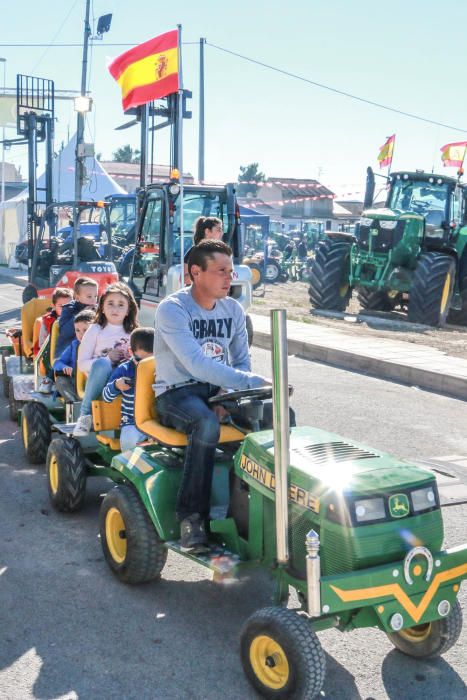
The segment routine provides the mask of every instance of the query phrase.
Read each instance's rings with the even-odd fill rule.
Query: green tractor
[[[269,698],[297,698],[311,700],[319,695],[325,678],[325,657],[316,632],[332,628],[344,631],[367,627],[378,627],[401,652],[416,658],[427,658],[446,652],[458,639],[462,625],[462,612],[457,596],[462,580],[467,578],[467,545],[443,550],[443,521],[434,473],[319,429],[308,427],[289,428],[285,311],[272,311],[274,431],[258,429],[267,388],[218,396],[213,399],[231,409],[233,403],[249,417],[251,430],[239,431],[235,425],[222,425],[213,478],[209,552],[181,552],[175,506],[188,436],[160,424],[153,404],[154,357],[139,362],[136,379],[135,424],[150,437],[146,443],[128,451],[93,465],[85,449],[80,464],[79,494],[84,495],[86,475],[102,473],[116,483],[103,500],[100,515],[100,537],[106,562],[117,578],[128,585],[159,579],[169,550],[211,569],[215,578],[227,579],[252,566],[266,568],[275,580],[274,602],[247,619],[241,635],[240,656],[247,677],[259,694]],[[76,471],[76,461],[67,455],[76,441],[64,436],[50,445],[46,468],[53,505],[67,511],[75,509],[70,500],[56,502]],[[288,610],[289,586],[297,592],[298,607]]]
[[[407,307],[409,321],[438,327],[446,322],[467,326],[467,186],[454,178],[417,171],[392,173],[389,178],[387,200],[384,208],[371,208],[374,194],[374,175],[369,167],[363,213],[354,235],[339,233],[328,233],[326,239],[320,243],[310,270],[309,298],[315,309],[344,311],[352,293],[356,288],[361,306],[366,310],[390,311],[397,306]]]

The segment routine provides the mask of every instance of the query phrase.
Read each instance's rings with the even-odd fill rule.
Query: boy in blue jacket
[[[70,343],[53,364],[53,369],[56,374],[55,383],[55,387],[59,394],[69,401],[78,401],[79,399],[75,391],[73,378],[76,372],[78,347],[85,333],[89,326],[93,321],[95,316],[95,312],[89,308],[78,313],[74,319],[74,323],[75,339]]]
[[[74,322],[77,314],[86,309],[95,309],[98,297],[98,285],[96,281],[90,278],[82,277],[76,280],[73,289],[74,300],[62,307],[62,312],[59,319],[59,334],[57,340],[56,354],[61,354],[75,338],[75,333]]]
[[[122,363],[113,371],[108,383],[104,388],[102,394],[104,401],[110,403],[121,394],[122,398],[120,445],[122,452],[134,448],[138,442],[143,441],[147,436],[136,428],[134,410],[136,367],[140,360],[153,355],[154,329],[139,327],[132,331],[130,337],[131,359]]]

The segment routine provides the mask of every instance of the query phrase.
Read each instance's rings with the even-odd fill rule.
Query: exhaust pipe
[[[286,313],[284,309],[271,310],[272,364],[273,386],[273,422],[274,444],[275,496],[276,531],[276,544],[277,560],[279,564],[287,564],[289,557],[288,534],[288,482],[289,450],[289,435],[290,429],[289,420],[288,381]]]
[[[307,586],[308,608],[308,614],[312,617],[320,617],[321,613],[320,580],[320,558],[319,556],[320,542],[318,534],[314,530],[310,530],[306,536],[305,544],[306,548],[306,566]]]
[[[373,170],[371,167],[367,167],[367,171],[366,186],[364,198],[363,209],[364,210],[372,207],[373,203],[375,188],[375,178]]]

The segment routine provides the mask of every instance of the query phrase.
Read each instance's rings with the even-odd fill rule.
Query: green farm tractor
[[[352,293],[356,288],[361,306],[366,310],[392,311],[396,306],[407,307],[409,321],[435,326],[442,325],[446,322],[467,326],[467,186],[454,178],[417,171],[392,173],[389,179],[387,200],[384,208],[371,208],[374,190],[374,177],[370,168],[365,199],[366,207],[354,234],[328,233],[326,239],[319,244],[316,255],[310,269],[309,295],[312,306],[317,309],[344,311]]]
[[[316,632],[331,628],[347,631],[366,627],[378,627],[400,651],[418,659],[445,653],[457,640],[462,628],[462,612],[457,596],[462,580],[467,578],[467,545],[448,550],[443,549],[443,521],[434,473],[319,429],[308,427],[289,428],[285,311],[272,311],[274,430],[258,430],[264,400],[270,388],[226,394],[213,399],[231,409],[234,403],[248,418],[251,430],[223,424],[214,467],[208,552],[181,552],[175,508],[188,436],[160,424],[154,405],[154,357],[140,361],[137,371],[135,395],[135,422],[149,437],[147,442],[119,455],[117,444],[109,446],[105,460],[92,465],[92,454],[83,449],[79,490],[84,493],[86,476],[101,473],[116,483],[103,499],[100,515],[100,537],[106,562],[118,579],[130,585],[159,579],[169,550],[209,568],[215,578],[226,580],[253,566],[265,568],[276,581],[272,605],[256,612],[246,622],[241,635],[240,652],[244,672],[255,689],[264,697],[312,699],[319,695],[325,678],[325,657]],[[49,492],[54,503],[77,466],[65,453],[75,440],[62,436],[57,450],[52,440],[48,457]],[[297,593],[298,607],[288,610],[289,586]],[[69,498],[62,509],[74,510]]]

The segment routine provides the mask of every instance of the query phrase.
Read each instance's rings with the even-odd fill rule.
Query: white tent
[[[0,264],[5,264],[11,259],[16,244],[26,237],[28,188],[15,197],[0,204]],[[75,160],[76,138],[75,135],[53,161],[52,187],[53,201],[74,201]],[[120,193],[124,194],[125,190],[114,181],[95,158],[89,157],[85,159],[86,181],[82,191],[82,200],[100,200],[111,194]],[[37,198],[39,202],[45,201],[45,191],[39,188],[45,188],[45,171],[37,180]]]

